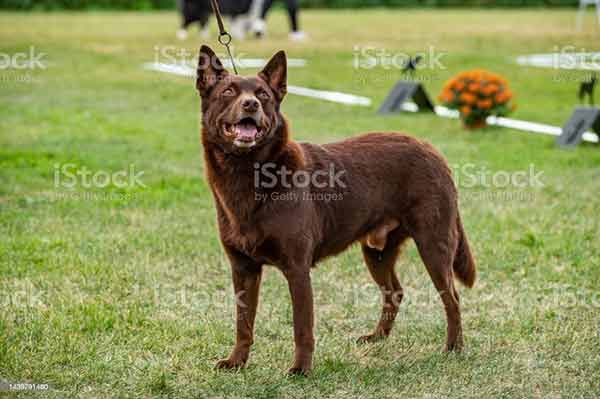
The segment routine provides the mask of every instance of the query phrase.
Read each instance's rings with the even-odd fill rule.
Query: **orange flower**
[[[452,92],[448,90],[446,91],[445,91],[441,94],[440,95],[438,99],[443,102],[448,103],[452,101],[453,97],[454,97]]]
[[[486,100],[481,100],[477,102],[477,106],[478,108],[486,110],[491,108],[493,104],[491,100],[489,99],[484,99]]]
[[[473,93],[475,93],[479,92],[480,88],[480,84],[477,82],[473,82],[468,85],[468,90]]]
[[[470,93],[466,92],[463,93],[459,95],[461,96],[459,97],[462,102],[466,104],[474,104],[477,100],[476,96]]]
[[[482,93],[488,96],[491,95],[496,94],[494,93],[498,92],[499,86],[493,83],[489,83],[491,84],[487,84],[482,90]]]
[[[457,91],[461,91],[465,88],[465,84],[464,82],[459,80],[454,83],[453,88],[457,90]]]
[[[471,108],[468,106],[462,106],[461,108],[460,106],[460,111],[461,115],[466,116],[470,115],[471,111]]]
[[[507,102],[510,100],[510,96],[508,96],[506,92],[499,92],[495,97],[495,101],[500,104],[502,104]]]

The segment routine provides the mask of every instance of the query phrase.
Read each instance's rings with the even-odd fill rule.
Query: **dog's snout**
[[[254,112],[258,110],[259,104],[258,100],[255,98],[245,98],[242,103],[242,107],[245,111],[250,112]]]

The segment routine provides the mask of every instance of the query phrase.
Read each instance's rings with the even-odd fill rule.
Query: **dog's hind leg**
[[[361,343],[372,342],[386,337],[389,335],[394,323],[403,294],[402,288],[395,272],[394,266],[399,253],[401,244],[407,237],[400,229],[396,229],[387,235],[383,249],[374,248],[366,239],[362,244],[362,250],[363,256],[372,277],[382,292],[383,304],[379,322],[372,333],[359,338],[357,342]]]
[[[463,342],[459,301],[458,294],[454,284],[453,267],[454,259],[458,245],[458,232],[453,226],[457,223],[449,221],[453,218],[449,218],[442,223],[438,223],[436,227],[430,225],[417,230],[413,236],[421,257],[432,280],[440,296],[444,306],[447,320],[447,339],[445,351],[460,351],[463,347]]]

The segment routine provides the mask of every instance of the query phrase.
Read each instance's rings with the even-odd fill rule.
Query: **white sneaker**
[[[255,37],[260,38],[264,36],[266,32],[266,24],[264,20],[262,19],[255,19],[253,22],[251,30]]]
[[[177,39],[182,40],[186,40],[188,36],[188,34],[187,30],[183,29],[179,29],[176,33],[176,35]]]
[[[289,39],[292,41],[297,41],[297,42],[306,40],[307,36],[305,32],[303,31],[294,31],[289,34]]]

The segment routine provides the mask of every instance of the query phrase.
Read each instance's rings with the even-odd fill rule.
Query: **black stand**
[[[590,129],[600,135],[600,108],[584,107],[577,107],[570,118],[564,126],[562,130],[562,134],[558,136],[556,142],[558,146],[565,148],[571,148],[577,146],[582,140],[584,133]]]
[[[434,107],[425,90],[421,84],[419,83],[407,81],[399,81],[392,90],[377,112],[380,114],[387,114],[399,111],[403,103],[410,99],[417,105],[419,111],[434,112]]]

